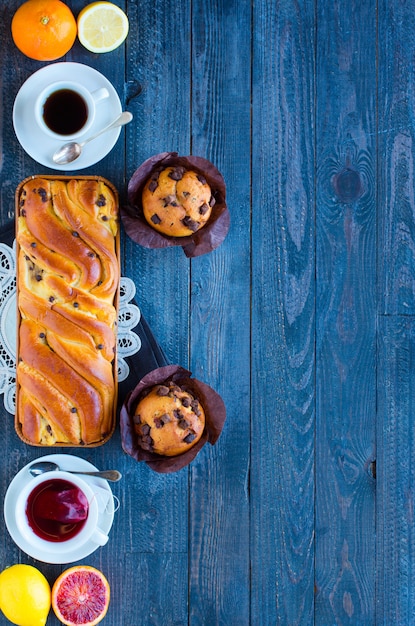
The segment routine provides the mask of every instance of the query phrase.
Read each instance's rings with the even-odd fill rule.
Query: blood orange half
[[[103,573],[93,567],[80,565],[69,568],[60,575],[55,582],[52,589],[52,607],[58,619],[67,626],[93,626],[99,623],[107,613],[110,597],[110,591],[109,584]]]

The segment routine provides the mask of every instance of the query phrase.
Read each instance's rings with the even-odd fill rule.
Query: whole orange
[[[77,27],[75,18],[69,7],[60,0],[28,0],[18,8],[13,17],[11,27],[13,40],[19,50],[28,57],[41,61],[50,61],[60,58],[70,50],[75,40],[77,33]]]

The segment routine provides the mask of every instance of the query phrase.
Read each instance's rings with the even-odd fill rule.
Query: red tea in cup
[[[88,517],[89,506],[87,497],[78,486],[66,480],[54,478],[41,483],[32,490],[28,497],[26,507],[26,514],[29,526],[36,535],[42,539],[53,542],[64,542],[76,536],[83,528]]]

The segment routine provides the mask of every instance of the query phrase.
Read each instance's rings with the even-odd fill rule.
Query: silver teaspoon
[[[63,471],[74,474],[78,474],[91,476],[98,477],[105,479],[109,481],[115,482],[121,479],[122,474],[116,470],[92,471],[93,472],[80,471],[62,470],[56,463],[48,461],[40,461],[32,464],[29,468],[29,473],[33,476],[37,476],[47,472],[54,471]]]
[[[102,134],[114,128],[128,124],[133,118],[132,113],[125,111],[109,125],[87,139],[80,143],[74,142],[70,142],[65,144],[56,151],[53,156],[53,161],[58,164],[66,164],[74,161],[81,155],[82,149],[88,142],[92,141]]]

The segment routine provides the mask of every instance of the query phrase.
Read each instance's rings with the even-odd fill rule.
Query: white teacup
[[[56,139],[65,140],[73,140],[83,135],[91,128],[96,116],[96,106],[102,101],[109,97],[109,91],[104,87],[91,92],[82,84],[72,81],[60,81],[51,84],[44,88],[37,98],[35,104],[35,118],[42,131]]]
[[[31,547],[40,553],[44,550],[49,552],[52,548],[54,552],[64,554],[78,549],[90,541],[102,546],[108,542],[108,535],[99,528],[99,499],[89,484],[79,476],[63,471],[51,471],[31,479],[23,488],[17,497],[16,508],[16,524],[21,535]],[[32,514],[28,513],[28,505],[32,503],[35,495],[43,491],[41,485],[46,489],[51,480],[56,486],[56,481],[64,481],[82,492],[87,499],[87,516],[85,520],[79,523],[79,528],[73,536],[59,540],[49,540],[40,536],[39,529],[41,525],[37,526]],[[45,515],[50,516],[49,511]]]

